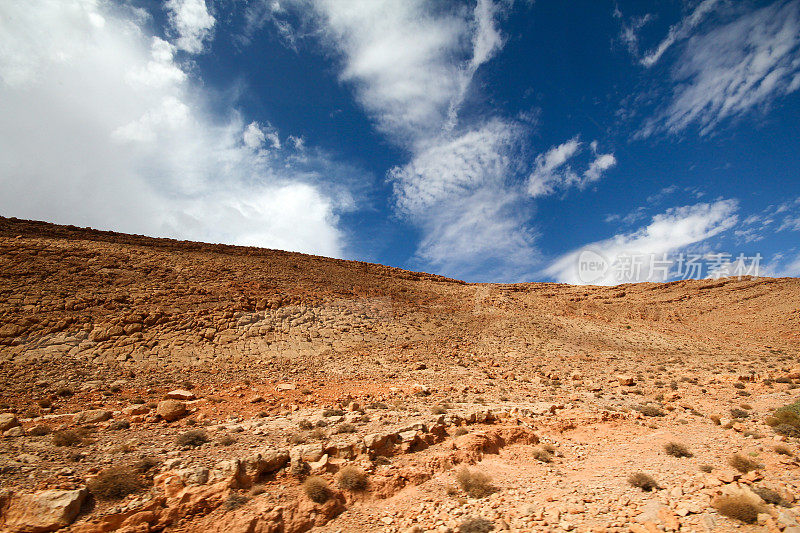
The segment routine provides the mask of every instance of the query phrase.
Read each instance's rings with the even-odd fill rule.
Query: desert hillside
[[[547,283],[476,284],[384,266],[271,250],[156,239],[0,217],[0,430],[0,526],[8,531],[338,531],[594,531],[800,531],[800,469],[797,462],[800,408],[780,410],[798,400],[800,377],[800,278],[722,279],[591,287]],[[635,474],[654,477],[654,483],[636,481]]]

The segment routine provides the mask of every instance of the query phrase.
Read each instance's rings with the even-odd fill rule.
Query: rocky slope
[[[795,419],[774,410],[795,401],[800,369],[800,279],[730,279],[598,287],[551,284],[475,284],[382,266],[269,250],[174,241],[0,218],[0,431],[0,527],[10,531],[197,531],[482,531],[489,527],[522,531],[602,531],[709,530],[796,531],[800,490]],[[463,465],[492,478],[481,495],[464,482]],[[303,486],[316,475],[329,484],[326,500],[316,503]],[[356,467],[366,478],[366,489],[340,482],[345,467]],[[652,475],[658,486],[644,492],[627,481],[637,471]],[[676,440],[692,457],[670,456],[663,445]],[[725,502],[730,500],[754,515],[731,518]],[[755,463],[752,469],[728,460],[736,454]]]

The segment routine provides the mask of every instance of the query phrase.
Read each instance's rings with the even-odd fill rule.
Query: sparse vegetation
[[[773,451],[778,454],[787,456],[791,456],[790,457],[794,455],[790,448],[787,446],[782,444],[778,444],[773,447]]]
[[[130,494],[140,491],[144,488],[144,482],[138,472],[131,467],[124,466],[110,468],[102,471],[93,479],[88,483],[88,487],[91,493],[97,498],[101,500],[119,500]]]
[[[237,493],[232,493],[226,500],[223,505],[225,509],[229,511],[234,510],[242,506],[248,502],[250,498],[245,495]]]
[[[190,430],[180,434],[176,438],[176,442],[179,446],[198,447],[210,441],[210,439],[207,433],[202,430]]]
[[[308,477],[303,484],[303,489],[308,498],[314,502],[320,504],[325,503],[332,495],[332,491],[327,482],[322,478],[318,476]]]
[[[533,458],[539,461],[544,463],[548,463],[552,462],[553,458],[553,453],[547,449],[543,446],[534,446],[532,453]]]
[[[338,487],[351,491],[362,491],[366,490],[368,483],[367,474],[361,469],[352,465],[343,468],[338,474],[336,479]]]
[[[759,463],[742,455],[737,453],[731,456],[728,460],[728,464],[735,469],[742,473],[746,473],[758,469],[762,467]]]
[[[487,533],[494,530],[494,524],[486,518],[474,517],[464,520],[459,526],[459,531],[462,533]]]
[[[680,443],[674,442],[669,442],[664,445],[664,451],[669,455],[674,457],[683,458],[688,458],[693,457],[693,453],[684,445]]]
[[[725,495],[717,497],[711,505],[722,515],[747,523],[756,523],[759,511],[759,507],[743,495]]]
[[[665,412],[661,409],[655,406],[646,404],[636,407],[636,410],[643,414],[644,416],[653,417],[661,417],[665,416]]]
[[[343,423],[336,427],[333,433],[336,434],[342,434],[355,433],[357,430],[354,424],[350,423]]]
[[[773,489],[767,487],[759,486],[755,486],[757,487],[752,487],[752,491],[768,504],[783,506],[788,506],[788,503],[779,492]]]
[[[711,465],[705,464],[701,464],[698,468],[699,468],[699,470],[705,473],[711,473],[714,469],[715,468]]]
[[[456,473],[456,480],[463,491],[467,493],[470,497],[481,498],[487,496],[493,492],[494,488],[491,484],[491,477],[484,473],[480,472],[472,472],[465,466],[459,469]]]
[[[219,444],[223,446],[229,446],[234,444],[238,441],[237,440],[236,438],[230,435],[225,435],[221,437],[220,437],[218,441]]]
[[[642,472],[638,472],[630,475],[627,480],[629,484],[646,492],[649,492],[660,488],[655,479],[651,476]]]

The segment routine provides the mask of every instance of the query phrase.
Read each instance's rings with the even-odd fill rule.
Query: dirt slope
[[[378,265],[269,250],[175,241],[0,218],[0,400],[4,435],[0,448],[0,482],[13,493],[0,492],[0,525],[16,532],[37,529],[21,512],[44,489],[72,490],[82,510],[67,520],[77,532],[123,529],[125,504],[141,515],[129,531],[195,530],[304,531],[312,527],[346,531],[454,530],[470,514],[519,531],[571,530],[626,531],[642,527],[724,530],[736,523],[712,510],[715,492],[775,487],[788,507],[764,504],[759,530],[779,529],[781,513],[797,513],[798,463],[772,451],[774,439],[783,439],[793,451],[794,437],[776,433],[764,422],[776,407],[793,402],[800,364],[800,279],[729,279],[598,287],[551,284],[475,284]],[[154,457],[159,464],[145,475],[148,486],[119,503],[78,492],[100,471]],[[355,463],[371,477],[367,493],[339,492],[324,505],[310,502],[298,485],[311,470],[332,482],[338,469]],[[458,489],[450,465],[471,463],[493,474],[496,491],[486,498],[472,498]],[[760,457],[759,475],[741,478],[725,461],[737,450]],[[626,476],[644,467],[664,486],[651,494],[629,487]],[[287,459],[274,471],[262,472],[251,453],[262,448]],[[693,449],[695,458],[679,460],[664,455],[661,445],[678,438]],[[173,389],[192,389],[176,397],[186,410],[174,418],[161,412],[164,399]],[[177,444],[178,435],[202,427],[210,441],[197,447]],[[559,448],[551,462],[536,461],[534,447],[540,438]],[[78,432],[74,444],[57,446],[53,432]],[[704,462],[713,463],[715,475],[697,470]],[[241,468],[219,462],[240,457]]]

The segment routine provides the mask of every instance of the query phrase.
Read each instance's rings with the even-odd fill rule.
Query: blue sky
[[[446,2],[415,0],[189,0],[105,2],[98,0],[35,1],[0,4],[0,214],[157,236],[270,247],[381,263],[476,281],[546,281],[612,283],[751,273],[800,276],[800,1],[538,1],[485,0]],[[705,268],[688,273],[679,267],[690,257]]]

